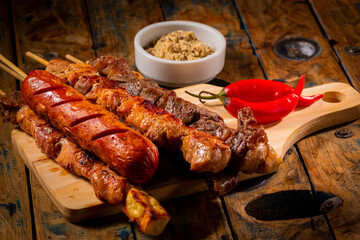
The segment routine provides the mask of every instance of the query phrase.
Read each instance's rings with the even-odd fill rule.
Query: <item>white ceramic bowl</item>
[[[135,64],[140,72],[147,77],[151,78],[162,86],[171,87],[182,87],[210,81],[223,69],[225,59],[226,41],[223,35],[216,29],[207,25],[195,22],[187,21],[165,21],[149,25],[142,29],[136,34],[134,42],[135,52]],[[197,38],[208,45],[216,51],[213,54],[197,60],[183,61],[177,61],[164,59],[153,56],[144,50],[144,47],[160,37],[177,30],[182,30],[187,31],[192,30]]]

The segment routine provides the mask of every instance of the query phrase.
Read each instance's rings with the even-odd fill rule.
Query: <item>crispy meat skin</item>
[[[215,113],[177,97],[174,91],[169,91],[160,87],[150,79],[140,78],[132,73],[127,76],[123,74],[127,72],[130,73],[130,67],[126,59],[121,58],[121,61],[116,58],[108,56],[103,56],[89,60],[90,63],[103,75],[116,81],[116,83],[111,83],[113,89],[123,87],[133,96],[140,96],[173,114],[187,125],[200,131],[208,133],[221,139],[225,139],[230,146],[232,153],[230,163],[223,173],[226,177],[214,176],[215,181],[217,181],[218,186],[228,185],[229,181],[235,183],[240,170],[247,173],[267,173],[273,171],[282,161],[267,143],[266,133],[260,128],[253,127],[248,123],[246,130],[242,128],[240,121],[238,129],[232,129],[228,128],[221,117]],[[48,68],[61,73],[62,69],[56,69],[70,63],[59,63],[55,60],[50,62]],[[121,77],[116,77],[115,71],[121,71]],[[228,191],[223,188],[219,193]],[[256,141],[254,140],[256,135],[260,138]],[[110,72],[114,73],[110,76],[106,74]],[[95,73],[88,72],[90,75]],[[230,187],[225,188],[230,190]]]
[[[119,175],[98,159],[84,150],[67,138],[32,111],[22,100],[21,95],[12,93],[5,96],[0,99],[0,103],[5,109],[8,105],[15,114],[14,124],[18,124],[26,132],[35,138],[37,144],[41,151],[50,156],[58,163],[65,168],[78,175],[89,179],[98,198],[106,201],[112,204],[122,204],[123,211],[130,219],[138,224],[140,231],[146,234],[155,236],[161,234],[170,219],[170,216],[157,200],[142,190],[138,189],[128,183],[127,179]],[[142,211],[139,215],[139,208],[134,208],[134,204],[141,205]]]
[[[238,124],[238,130],[228,128],[221,117],[217,114],[180,98],[176,96],[175,92],[163,89],[154,82],[149,79],[141,79],[137,78],[134,80],[132,76],[119,78],[113,77],[109,78],[122,83],[124,88],[128,90],[133,95],[140,95],[144,92],[156,92],[156,97],[152,96],[149,100],[156,99],[155,104],[173,114],[182,120],[186,124],[200,131],[205,132],[224,140],[229,144],[232,151],[232,158],[229,165],[242,165],[241,169],[248,174],[253,172],[262,173],[265,171],[271,171],[282,162],[278,157],[275,159],[267,159],[276,155],[271,148],[269,151],[273,154],[268,154],[269,145],[266,134],[262,128],[252,127],[254,121],[251,110],[244,110],[239,114],[244,114]],[[91,59],[89,63],[95,67],[100,73],[106,76],[108,71],[114,72],[117,70],[123,72],[128,72],[130,68],[129,64],[122,60],[123,65],[113,64],[122,58],[107,56],[102,56]],[[242,161],[251,161],[251,157],[257,157],[252,164],[246,164]],[[244,124],[251,119],[251,124]],[[263,154],[259,154],[262,148]],[[131,83],[136,81],[136,85]],[[249,137],[250,134],[254,137]]]
[[[43,119],[37,115],[25,104],[19,111],[17,115],[17,122],[21,128],[23,130],[34,137],[37,145],[42,151],[58,163],[65,168],[78,175],[89,179],[94,189],[95,193],[98,198],[106,201],[112,204],[120,204],[124,201],[126,192],[133,186],[127,182],[125,178],[117,174],[101,161],[89,154],[50,125]]]
[[[92,152],[99,157],[113,169],[134,183],[144,183],[150,180],[156,171],[158,164],[158,150],[151,141],[119,121],[115,115],[98,106],[87,101],[85,97],[69,86],[63,83],[58,78],[47,72],[38,70],[30,72],[28,77],[24,81],[22,87],[22,95],[25,102],[42,117],[47,118],[57,129],[71,138],[79,144],[82,148]]]
[[[158,146],[165,147],[169,149],[180,149],[183,153],[185,160],[189,162],[191,171],[217,173],[226,167],[231,155],[229,147],[220,140],[208,134],[197,131],[195,129],[185,126],[180,120],[154,104],[140,96],[131,96],[122,86],[124,83],[107,79],[99,75],[95,69],[88,71],[90,65],[84,64],[83,75],[79,75],[78,72],[67,71],[62,77],[69,79],[69,83],[79,90],[84,89],[89,90],[82,92],[86,97],[102,106],[106,109],[116,114],[123,120],[131,124],[135,127],[143,134],[154,142]],[[66,64],[59,60],[51,60],[48,66],[51,72],[56,74],[55,70],[57,65],[62,67]],[[68,69],[78,69],[82,65],[76,64],[68,64]],[[126,74],[130,71],[124,71]]]

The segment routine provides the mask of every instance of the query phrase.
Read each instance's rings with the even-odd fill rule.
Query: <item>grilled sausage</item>
[[[63,83],[60,79],[45,71],[40,70],[30,71],[28,76],[24,81],[22,87],[22,95],[24,100],[36,113],[50,121],[59,131],[68,136],[85,149],[93,153],[99,157],[113,169],[134,183],[144,183],[149,181],[157,170],[158,164],[158,151],[155,145],[148,139],[118,120],[116,116],[99,106],[91,103],[86,98],[71,87]]]

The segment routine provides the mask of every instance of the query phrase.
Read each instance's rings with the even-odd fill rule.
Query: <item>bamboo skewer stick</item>
[[[69,54],[66,54],[65,58],[75,63],[82,64],[84,64],[84,62],[76,58]]]
[[[0,68],[1,68],[7,72],[14,77],[21,81],[23,81],[25,77],[24,77],[16,72],[14,71],[10,68],[1,63],[0,64]]]
[[[27,74],[25,73],[19,68],[12,63],[1,54],[0,55],[0,60],[5,64],[11,69],[18,74],[24,78],[28,77],[27,76]]]
[[[40,57],[29,51],[27,51],[26,53],[26,57],[27,56],[33,59],[46,66],[50,63],[46,60]]]

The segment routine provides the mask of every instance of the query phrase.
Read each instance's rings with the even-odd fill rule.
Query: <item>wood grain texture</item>
[[[113,55],[119,57],[125,57],[129,60],[130,64],[134,66],[134,50],[133,41],[136,34],[140,29],[152,23],[159,22],[163,20],[161,9],[157,0],[141,1],[125,1],[107,0],[103,1],[91,0],[86,0],[87,4],[94,45],[96,48],[96,53],[98,56],[103,55]]]
[[[327,215],[334,232],[337,239],[360,239],[360,199],[359,195],[360,187],[360,122],[359,120],[350,124],[339,126],[320,133],[310,137],[298,143],[301,155],[303,156],[305,163],[311,177],[312,182],[316,191],[323,191],[330,192],[343,200],[343,205],[331,212]],[[335,136],[334,132],[344,128],[349,129],[354,135],[347,138],[339,138]]]
[[[360,89],[360,53],[353,55],[345,52],[345,48],[352,46],[358,47],[358,51],[360,51],[360,6],[358,1],[350,0],[315,0],[317,1],[310,0],[315,12],[321,23],[321,24],[325,31],[328,39],[334,42],[334,47],[338,54],[346,72],[350,78],[355,88]]]
[[[213,240],[224,239],[231,239],[231,232],[228,226],[226,216],[223,210],[220,198],[215,196],[209,192],[201,192],[203,193],[198,193],[185,197],[183,197],[169,201],[164,202],[163,206],[167,209],[169,209],[169,214],[173,216],[165,230],[161,235],[155,238],[153,237],[146,236],[136,231],[136,238],[140,240],[144,240],[157,239],[161,240],[176,239],[192,240],[205,239]]]
[[[34,175],[31,175],[31,185],[34,193],[33,194],[34,209],[37,209],[34,213],[36,219],[40,219],[42,222],[36,225],[36,231],[37,239],[66,239],[70,240],[87,239],[134,239],[133,236],[130,224],[125,225],[124,222],[127,222],[126,216],[122,214],[116,214],[107,217],[94,220],[90,220],[81,224],[73,224],[65,220],[63,216],[49,198],[47,194],[41,186],[37,179]]]
[[[232,1],[227,0],[207,1],[195,0],[197,1],[184,0],[171,1],[161,0],[161,5],[164,10],[164,15],[166,20],[187,20],[199,22],[212,26],[221,32],[226,39],[227,44],[225,65],[222,71],[217,77],[228,82],[233,82],[244,79],[255,78],[264,78],[264,76],[260,66],[259,66],[257,57],[254,55],[252,46],[249,42],[249,39],[244,29],[241,28],[241,24]]]
[[[298,1],[250,1],[237,1],[240,9],[258,52],[269,78],[291,78],[292,74],[301,71],[307,73],[308,84],[312,85],[330,81],[347,81],[331,49],[328,45],[326,36],[322,36],[319,28],[312,16],[308,5]],[[328,215],[329,223],[338,239],[354,239],[359,237],[357,227],[359,214],[354,214],[354,205],[358,205],[358,198],[357,193],[358,185],[354,182],[358,180],[356,168],[358,161],[353,159],[344,161],[342,155],[350,155],[358,159],[358,149],[341,144],[337,138],[337,144],[331,144],[330,139],[335,140],[331,132],[324,131],[301,141],[298,146],[301,154],[305,160],[307,170],[316,190],[320,190],[338,195],[346,202],[343,206]],[[303,36],[317,40],[322,45],[322,54],[306,62],[281,59],[275,55],[271,48],[278,39],[293,36]],[[328,1],[323,1],[321,7],[315,8],[317,12],[333,9]],[[340,31],[343,27],[347,30],[347,24],[333,24],[329,21],[328,24]],[[342,18],[341,13],[338,19],[337,14],[333,13],[330,15],[337,21]],[[347,127],[358,129],[358,124],[352,123]],[[351,19],[355,6],[348,12]],[[338,8],[334,6],[338,11],[343,11],[344,6]],[[358,86],[357,79],[353,86]],[[357,64],[357,60],[351,64]],[[356,141],[351,144],[356,144]]]
[[[16,159],[14,154],[13,154],[11,142],[11,132],[14,126],[7,122],[0,121],[0,128],[1,132],[0,137],[0,239],[31,239],[33,232],[31,226],[31,210],[29,202],[28,190],[26,178],[26,174],[24,162],[20,159]],[[11,16],[10,5],[8,5],[8,1],[0,1],[0,53],[9,59],[13,61],[13,53],[14,47],[11,38]],[[7,93],[15,91],[17,87],[16,80],[8,74],[1,70],[0,73],[0,89]]]
[[[320,84],[330,82],[347,82],[347,79],[337,61],[328,42],[327,38],[323,36],[319,27],[316,22],[306,1],[268,0],[256,0],[252,1],[240,0],[236,1],[257,52],[269,79],[282,79],[290,82],[296,80],[298,76],[305,73],[311,84]],[[322,48],[320,55],[306,61],[291,60],[280,57],[273,51],[274,45],[280,40],[292,37],[303,37],[312,39],[318,42]]]
[[[83,1],[60,0],[48,1],[43,0],[39,1],[29,1],[13,0],[15,32],[15,38],[17,46],[17,54],[19,61],[18,66],[26,72],[32,70],[36,67],[45,67],[24,55],[26,51],[30,51],[44,58],[49,59],[59,57],[65,57],[66,53],[76,56],[81,56],[88,59],[94,55],[91,49],[92,42]]]
[[[293,148],[286,155],[283,163],[275,174],[267,181],[265,185],[259,187],[248,191],[230,193],[224,197],[227,208],[234,231],[237,239],[331,239],[331,235],[326,222],[322,215],[316,215],[312,217],[291,218],[290,213],[295,214],[299,210],[296,205],[300,203],[303,199],[297,198],[293,203],[290,197],[285,199],[280,198],[281,192],[292,191],[291,193],[295,195],[298,191],[310,190],[310,184],[299,159]],[[245,209],[248,204],[254,200],[270,194],[279,194],[278,203],[271,205],[273,209],[269,209],[269,206],[258,206],[258,211],[268,211],[267,216],[275,218],[283,213],[286,205],[292,205],[292,211],[286,214],[290,219],[286,220],[266,221],[257,219],[249,215]]]

